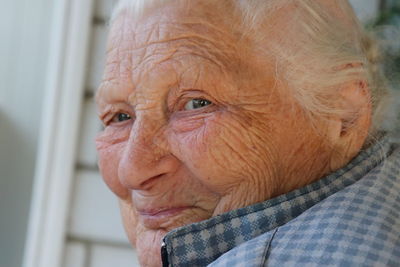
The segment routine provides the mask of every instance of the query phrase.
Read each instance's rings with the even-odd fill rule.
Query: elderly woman
[[[350,266],[395,265],[400,263],[400,149],[380,129],[379,121],[386,90],[377,64],[377,52],[372,40],[363,32],[347,0],[125,0],[115,10],[110,32],[105,73],[97,97],[100,117],[106,127],[97,139],[100,169],[106,183],[120,200],[123,221],[130,240],[137,250],[142,266],[284,266],[291,265],[310,266],[331,265]]]

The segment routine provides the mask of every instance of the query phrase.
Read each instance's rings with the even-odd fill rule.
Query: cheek
[[[259,184],[270,172],[267,166],[272,166],[270,154],[264,149],[265,145],[260,134],[261,130],[254,129],[245,121],[225,113],[218,113],[213,116],[205,120],[201,126],[190,131],[182,132],[177,132],[172,143],[179,148],[176,152],[179,156],[201,182],[213,191],[221,195],[228,194],[233,188],[248,182]]]
[[[112,131],[106,131],[102,133],[96,138],[96,145],[99,158],[98,163],[99,167],[102,177],[107,185],[112,191],[115,194],[121,199],[125,199],[129,197],[129,192],[120,182],[118,176],[118,168],[120,159],[125,145],[126,139],[121,131],[118,135],[112,135]],[[112,139],[111,136],[115,136]]]

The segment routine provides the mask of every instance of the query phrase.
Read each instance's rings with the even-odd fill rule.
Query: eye
[[[212,102],[205,99],[192,99],[186,103],[184,109],[186,110],[190,110],[199,109],[207,106],[212,104]]]
[[[116,123],[117,123],[129,120],[131,119],[131,116],[129,114],[125,113],[117,113],[113,118],[111,122]]]

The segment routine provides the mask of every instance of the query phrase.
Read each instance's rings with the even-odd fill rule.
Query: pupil
[[[197,99],[192,101],[194,102],[193,104],[194,108],[200,108],[208,105],[209,103],[209,101],[202,99]]]
[[[129,115],[124,113],[120,113],[119,115],[118,113],[118,121],[122,122],[121,121],[129,120],[130,118],[130,116]]]

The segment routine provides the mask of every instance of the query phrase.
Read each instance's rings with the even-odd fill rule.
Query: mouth
[[[178,216],[183,212],[191,208],[192,207],[186,206],[182,207],[174,207],[168,208],[154,209],[150,209],[138,210],[138,213],[142,222],[145,227],[153,229],[158,228],[160,228],[160,226],[164,226],[164,224],[169,224],[169,222],[173,217]]]

